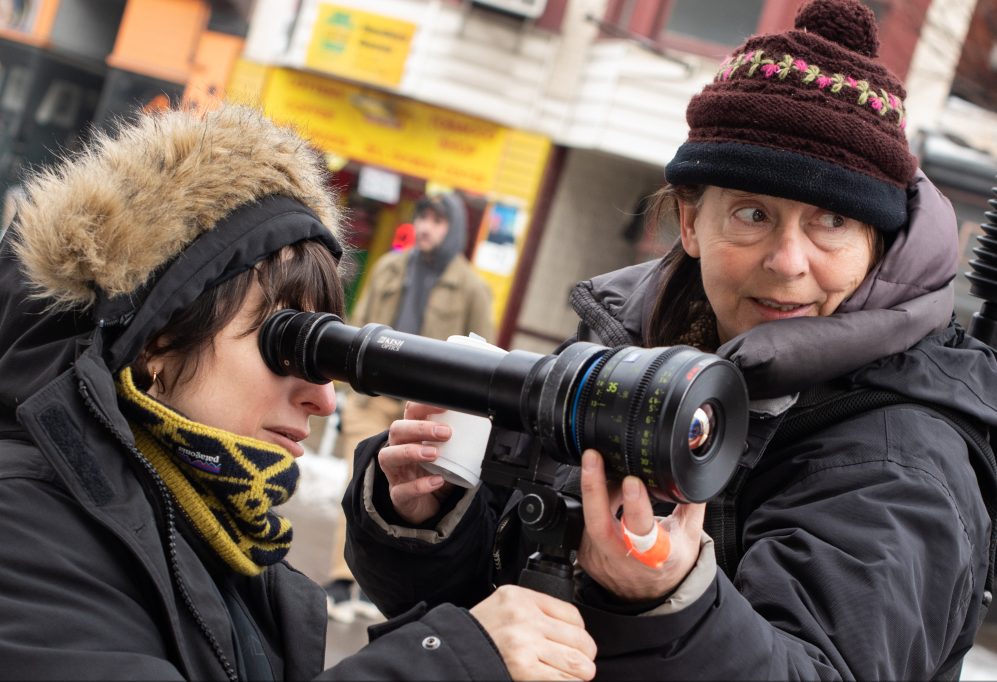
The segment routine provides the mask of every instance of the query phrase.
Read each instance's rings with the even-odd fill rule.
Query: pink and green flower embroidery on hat
[[[901,129],[905,129],[906,123],[905,113],[902,101],[896,96],[881,88],[877,91],[867,80],[857,80],[839,73],[829,74],[825,73],[817,66],[786,54],[779,61],[766,57],[762,50],[754,50],[729,56],[721,63],[714,81],[729,81],[740,69],[748,78],[759,76],[768,79],[776,78],[783,81],[792,74],[798,74],[801,82],[837,94],[857,93],[856,102],[859,106],[868,106],[884,117],[894,111],[897,115],[897,123]]]

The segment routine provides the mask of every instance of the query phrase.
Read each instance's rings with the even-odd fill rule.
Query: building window
[[[891,4],[890,0],[863,0],[863,3],[867,6],[872,9],[876,17],[877,23],[881,26],[884,18],[891,8]]]
[[[612,36],[628,33],[649,38],[653,35],[656,27],[660,25],[660,19],[663,9],[668,5],[668,0],[609,0],[603,22],[607,35]]]
[[[659,47],[667,47],[704,56],[721,57],[754,34],[781,32],[791,28],[798,7],[802,0],[608,0],[602,27],[604,36],[613,38],[628,37],[647,40]],[[898,0],[862,0],[875,14],[881,25],[890,14]],[[911,3],[926,4],[931,0],[904,0]]]
[[[609,0],[603,28],[606,35],[618,37],[628,34],[645,38],[660,46],[674,47],[684,51],[712,56],[721,55],[757,31],[763,8],[769,0],[656,0]]]
[[[726,47],[736,46],[755,33],[761,16],[765,0],[740,0],[733,2],[726,0],[671,0],[663,17],[658,39],[663,43],[689,39]]]

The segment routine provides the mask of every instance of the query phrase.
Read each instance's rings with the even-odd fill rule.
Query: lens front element
[[[699,502],[709,499],[721,490],[735,469],[747,432],[747,391],[739,371],[730,362],[687,346],[648,349],[633,347],[618,349],[587,373],[576,390],[581,397],[574,419],[581,437],[577,453],[591,446],[603,454],[608,474],[617,479],[634,474],[644,482],[652,496],[662,500],[678,502]]]
[[[689,427],[689,448],[694,456],[703,456],[709,449],[712,443],[713,435],[716,431],[715,411],[708,402],[696,409]]]

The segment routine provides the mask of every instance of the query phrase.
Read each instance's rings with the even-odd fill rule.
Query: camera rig
[[[521,574],[521,584],[568,599],[573,589],[571,555],[579,545],[583,527],[580,500],[554,489],[554,476],[559,463],[578,465],[583,451],[592,447],[603,453],[609,478],[638,475],[654,498],[674,502],[702,502],[717,494],[731,477],[742,451],[748,424],[747,391],[741,374],[731,362],[687,346],[648,349],[632,346],[612,348],[584,342],[573,343],[554,356],[516,350],[503,354],[399,332],[384,325],[348,326],[333,314],[281,310],[267,320],[260,332],[260,350],[268,366],[278,374],[291,374],[316,383],[346,381],[358,392],[406,399],[486,417],[503,429],[535,437],[527,457],[518,457],[492,437],[482,465],[482,481],[523,492],[517,511],[527,537],[539,547]]]

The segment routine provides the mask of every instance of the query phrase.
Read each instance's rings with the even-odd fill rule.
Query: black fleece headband
[[[274,195],[239,207],[189,244],[177,257],[167,264],[138,291],[109,299],[99,294],[95,310],[97,326],[112,334],[120,327],[122,332],[110,343],[106,358],[109,369],[115,373],[138,355],[152,334],[165,326],[175,312],[189,306],[205,291],[246,270],[276,251],[303,240],[316,240],[324,244],[338,262],[342,255],[342,248],[336,238],[311,210],[295,199]]]

